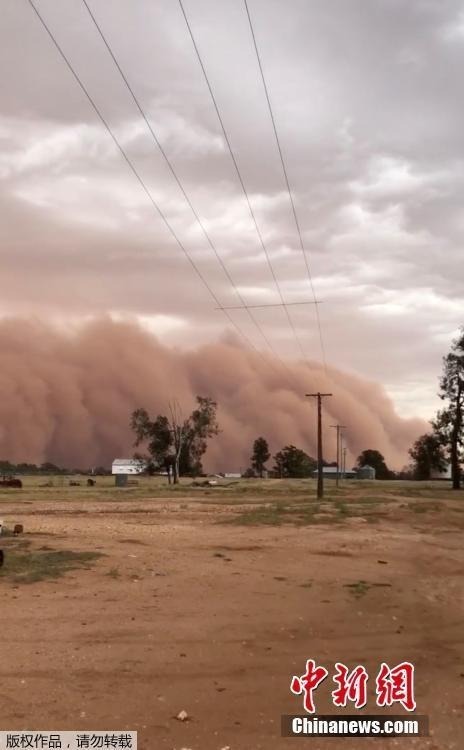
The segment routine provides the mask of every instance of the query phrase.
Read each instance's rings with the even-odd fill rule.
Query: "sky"
[[[221,266],[138,111],[82,0],[34,0],[38,9],[147,188],[150,200],[47,35],[28,0],[3,0],[0,33],[0,242],[1,318],[39,320],[64,333],[107,315],[114,321],[138,323],[165,344],[185,352],[223,339],[234,331],[226,314],[215,307],[240,305],[236,290],[249,305],[307,302],[317,301],[327,366],[379,384],[393,400],[398,416],[430,419],[439,404],[436,396],[441,360],[462,322],[463,271],[464,115],[461,90],[464,61],[464,4],[457,0],[349,0],[249,0],[250,11],[311,276],[312,289],[293,216],[243,0],[184,0],[184,6],[264,243],[264,252],[239,182],[178,1],[87,0],[221,261]],[[244,309],[227,313],[253,346],[289,362],[303,358],[319,366],[323,357],[314,304],[253,309],[259,328]],[[150,201],[155,200],[214,296],[206,288]]]

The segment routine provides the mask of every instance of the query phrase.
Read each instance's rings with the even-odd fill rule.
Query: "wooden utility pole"
[[[320,500],[323,496],[323,458],[322,435],[322,398],[332,396],[332,393],[322,393],[318,392],[316,393],[306,394],[306,397],[317,398],[317,408],[318,412],[317,425],[318,471],[317,496]]]
[[[341,461],[341,430],[346,428],[346,426],[338,424],[336,425],[331,425],[331,427],[335,428],[337,432],[337,450],[336,448],[337,454],[336,461],[337,465],[336,480],[336,486],[339,486],[340,469]]]

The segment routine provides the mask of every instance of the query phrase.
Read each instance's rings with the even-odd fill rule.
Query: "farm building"
[[[333,466],[323,466],[323,477],[329,479],[336,479],[337,475],[337,467]],[[343,473],[341,469],[339,471],[339,476],[348,479],[356,478],[358,473],[354,470],[345,470]],[[318,469],[312,472],[312,476],[317,479],[318,473]]]
[[[444,471],[432,470],[431,475],[431,479],[434,480],[450,480],[452,477],[451,465],[449,464]]]
[[[376,480],[376,472],[375,468],[367,464],[357,469],[356,476],[357,479],[366,480]]]
[[[136,459],[115,459],[112,464],[112,475],[131,475],[142,474],[145,470],[146,466],[146,462]]]
[[[376,476],[375,468],[367,465],[360,468],[354,468],[351,470],[346,470],[343,472],[340,468],[339,473],[340,478],[366,480],[375,480]],[[329,479],[336,479],[337,475],[337,466],[325,466],[323,469],[323,477]],[[311,475],[317,479],[318,473],[317,468]]]

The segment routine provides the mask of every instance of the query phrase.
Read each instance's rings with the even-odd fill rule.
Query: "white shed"
[[[446,466],[445,471],[439,471],[435,470],[435,469],[431,471],[431,480],[450,480],[452,477],[452,473],[451,464]]]
[[[112,466],[112,475],[134,475],[141,474],[145,471],[146,467],[146,462],[138,459],[122,459],[118,458],[113,461]]]

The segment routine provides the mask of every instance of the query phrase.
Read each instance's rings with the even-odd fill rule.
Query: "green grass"
[[[120,573],[118,568],[114,568],[114,567],[110,569],[106,575],[111,578],[116,580],[116,579],[120,578]]]
[[[385,588],[391,588],[391,584],[387,582],[368,582],[364,580],[360,580],[353,583],[348,584],[344,584],[344,587],[349,589],[349,591],[354,597],[358,599],[363,597],[372,587]]]
[[[464,500],[464,488],[456,491],[452,489],[450,482],[437,481],[437,482],[403,482],[392,483],[388,482],[380,484],[392,485],[388,490],[391,495],[407,498],[429,499],[442,500]]]
[[[436,512],[441,510],[443,506],[439,503],[435,502],[409,502],[407,505],[408,509],[416,513],[424,513],[433,511]]]
[[[394,499],[385,495],[373,496],[368,496],[360,495],[356,497],[354,502],[357,504],[366,505],[373,505],[385,503],[390,503],[394,501]]]
[[[334,514],[325,514],[319,517],[320,504],[315,502],[297,503],[284,503],[280,501],[260,506],[244,511],[219,522],[220,523],[227,523],[235,525],[268,525],[277,526],[288,524],[299,526],[311,525],[327,523],[338,523],[340,519]]]
[[[352,515],[352,514],[346,503],[345,503],[341,501],[336,501],[335,503],[335,507],[336,507],[340,516],[345,517]]]
[[[4,564],[0,571],[0,579],[6,579],[16,583],[33,583],[48,579],[56,579],[75,569],[82,568],[88,569],[89,565],[103,555],[97,552],[76,552],[69,550],[48,550],[24,551],[28,544],[24,542],[16,547],[6,547]]]
[[[418,514],[440,510],[439,503],[445,508],[451,500],[457,517],[464,499],[464,491],[454,493],[447,482],[363,481],[344,480],[337,489],[334,481],[325,481],[325,496],[321,505],[316,498],[316,481],[312,479],[256,479],[231,481],[218,479],[218,486],[194,487],[192,478],[182,478],[178,485],[169,485],[165,477],[138,477],[137,484],[122,488],[115,487],[114,477],[97,477],[95,486],[87,488],[86,477],[71,477],[81,483],[78,487],[69,487],[70,477],[23,477],[23,489],[0,489],[0,515],[15,513],[19,521],[20,516],[33,511],[33,504],[46,502],[50,505],[42,510],[43,514],[60,515],[69,501],[66,513],[85,514],[93,511],[92,503],[113,504],[112,513],[148,513],[158,513],[160,505],[169,503],[170,508],[177,511],[180,521],[200,506],[212,515],[214,507],[231,509],[225,522],[241,525],[256,525],[279,526],[285,524],[300,526],[323,524],[341,524],[355,518],[363,518],[370,523],[376,523],[398,508],[403,508],[414,518]],[[107,512],[105,507],[96,512]]]
[[[1,538],[5,538],[14,537],[14,535],[13,530],[4,526],[2,528]]]
[[[244,509],[224,520],[220,520],[219,523],[228,523],[236,525],[267,525],[278,526],[286,524],[298,526],[333,524],[339,524],[351,518],[364,518],[369,522],[373,523],[385,517],[387,513],[381,513],[379,506],[383,503],[380,497],[375,504],[370,497],[370,502],[364,504],[358,503],[358,499],[348,500],[332,496],[324,497],[323,502],[318,502],[314,499],[298,496],[289,496],[286,501],[276,500],[259,505],[259,500],[255,500],[254,506],[251,510]]]
[[[221,496],[228,495],[239,497],[250,495],[257,497],[273,496],[278,497],[316,497],[316,479],[242,479],[233,481],[217,479],[218,484],[210,487],[194,486],[192,478],[183,477],[178,485],[169,485],[165,477],[151,477],[143,476],[135,478],[138,484],[116,489],[114,476],[95,477],[96,483],[92,488],[87,486],[87,476],[23,476],[23,489],[0,488],[0,501],[14,498],[14,502],[48,498],[61,500],[72,499],[95,499],[99,500],[134,497],[147,499],[161,497],[202,495],[205,491],[209,494]],[[361,481],[343,480],[337,489],[334,480],[325,480],[325,495],[335,498],[342,498],[346,495],[355,496],[359,494],[360,501],[368,502],[389,496],[394,499],[398,496],[425,498],[449,498],[464,499],[464,490],[452,492],[450,482]],[[69,481],[77,481],[81,485],[76,487],[69,486]],[[198,482],[206,481],[200,478]]]
[[[96,477],[96,485],[92,487],[86,486],[87,476],[50,477],[22,476],[23,489],[0,488],[0,504],[13,500],[15,504],[37,500],[56,500],[63,501],[76,499],[80,501],[91,500],[104,501],[142,499],[160,499],[172,497],[190,499],[206,495],[216,497],[231,496],[237,498],[250,496],[261,497],[275,496],[279,497],[291,495],[316,496],[316,482],[312,479],[273,480],[243,479],[232,482],[218,479],[218,484],[208,487],[194,486],[191,478],[183,477],[178,485],[169,485],[165,477],[136,477],[137,485],[129,485],[123,488],[115,488],[115,480],[113,476]],[[70,481],[80,482],[80,486],[74,487],[69,486]]]
[[[270,505],[266,505],[248,510],[231,518],[225,522],[239,525],[282,525],[287,519],[285,517],[288,513],[287,507],[280,503]]]
[[[363,580],[356,581],[357,582],[349,584],[344,584],[345,587],[349,589],[350,593],[356,598],[361,598],[367,593],[370,588],[370,584]]]

